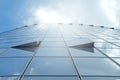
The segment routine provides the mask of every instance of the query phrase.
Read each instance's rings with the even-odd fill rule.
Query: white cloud
[[[29,18],[27,22],[30,23],[40,22],[41,23],[60,23],[58,22],[66,23],[71,22],[76,23],[91,24],[100,25],[111,26],[109,27],[114,26],[118,26],[120,25],[119,23],[120,19],[119,15],[120,11],[119,5],[120,1],[118,0],[89,0],[91,1],[85,0],[46,0],[46,4],[41,6],[38,6],[33,8],[33,6],[32,5],[32,10],[30,10],[32,15],[30,19]],[[42,4],[41,2],[39,5]],[[26,19],[25,22],[26,24]]]
[[[118,27],[120,25],[119,21],[120,23],[120,13],[119,15],[120,11],[120,5],[119,7],[120,3],[120,0],[101,0],[101,5],[106,14],[106,15],[110,20],[113,25],[113,26]]]
[[[67,18],[66,18],[62,15],[61,17],[61,14],[60,14],[55,10],[48,8],[41,8],[37,9],[34,13],[34,16],[40,21],[43,23],[57,23],[64,22],[68,21]]]

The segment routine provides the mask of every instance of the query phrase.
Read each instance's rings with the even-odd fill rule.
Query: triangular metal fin
[[[83,44],[72,46],[69,47],[72,48],[73,48],[86,51],[91,52],[95,53],[94,52],[94,42],[92,42],[90,43]]]
[[[41,42],[42,41],[34,41],[36,42],[32,42],[20,45],[11,47],[14,48],[24,50],[28,51],[33,52],[35,51],[38,46],[39,48],[39,46]]]

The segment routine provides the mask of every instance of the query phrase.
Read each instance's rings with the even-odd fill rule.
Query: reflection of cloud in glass
[[[18,80],[18,78],[16,77],[0,77],[0,80]]]
[[[39,29],[40,30],[42,30],[43,31],[48,29],[48,27],[44,24],[43,23],[37,26]]]
[[[108,65],[108,62],[112,68],[117,70],[113,70],[113,73],[119,73],[120,67],[111,61],[109,60],[105,60],[103,64],[105,64],[102,66],[107,67],[106,65]],[[111,70],[108,70],[108,74],[109,72]],[[107,71],[107,70],[106,69],[106,71]]]
[[[30,74],[33,74],[34,68],[31,68],[30,70]]]
[[[15,77],[8,77],[8,79],[6,80],[17,80],[17,78]]]
[[[109,56],[117,57],[120,56],[120,50],[118,49],[109,49],[105,51],[107,52],[105,53],[109,54]]]

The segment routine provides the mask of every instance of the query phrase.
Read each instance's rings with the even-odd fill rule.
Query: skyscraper
[[[86,25],[80,24],[73,24],[71,23],[67,24],[60,23],[56,24],[43,24],[37,25],[39,24],[28,25],[5,32],[1,33],[0,36],[0,80],[120,80],[120,31],[112,28],[110,29],[106,28],[103,26]]]

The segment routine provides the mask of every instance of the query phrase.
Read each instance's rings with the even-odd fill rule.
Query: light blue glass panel
[[[25,67],[27,62],[28,62],[29,58],[0,58],[0,76],[3,75],[20,75],[22,71],[23,71]]]
[[[120,77],[113,77],[109,76],[111,77],[83,77],[83,80],[120,80]]]
[[[99,37],[105,40],[111,39],[115,39],[114,38],[106,36],[101,37],[103,36],[101,36]]]
[[[78,36],[75,37],[69,36],[68,37],[64,37],[64,39],[66,42],[72,40],[76,38],[81,38]]]
[[[0,80],[18,80],[18,77],[0,77]]]
[[[103,43],[107,41],[101,39],[95,38],[91,38],[93,39],[89,38],[94,42],[98,42]]]
[[[76,77],[24,77],[23,80],[80,80]]]
[[[54,27],[52,26],[51,28],[49,27],[47,34],[54,34],[59,35],[60,33],[59,29],[55,26]]]
[[[42,41],[64,41],[63,38],[47,38],[47,37]]]
[[[91,43],[93,42],[89,39],[81,38],[83,39],[79,38],[75,38],[75,39],[70,40],[66,42],[68,46],[70,46],[81,45],[89,43]]]
[[[119,46],[120,46],[120,42],[114,42],[114,44],[118,45]]]
[[[49,38],[62,38],[62,35],[60,34],[47,34],[46,37]]]
[[[8,49],[0,49],[0,55],[7,50]]]
[[[71,34],[64,34],[63,32],[64,36],[63,34],[64,39],[66,37],[78,37],[78,35],[74,34],[69,33]]]
[[[42,47],[42,46],[53,47],[65,47],[65,43],[63,42],[43,42],[39,45]]]
[[[107,58],[74,58],[74,60],[80,74],[83,75],[119,75],[120,73],[120,67],[113,62]]]
[[[106,57],[102,54],[100,53],[102,52],[100,52],[94,48],[93,49],[93,52],[87,51],[87,49],[90,49],[88,50],[92,49],[92,48],[84,48],[84,50],[77,49],[69,48],[70,52],[72,56],[83,57]]]
[[[38,41],[38,42],[42,40],[43,38],[38,39],[40,38],[35,39],[37,38],[31,38],[17,43],[14,45],[11,46],[17,46],[23,44],[25,44]]]
[[[105,43],[98,42],[94,44],[94,46],[100,48],[98,47],[103,48],[111,48],[109,49],[116,48],[120,48],[120,47],[117,46],[110,43],[105,42]]]
[[[66,48],[50,48],[40,47],[38,51],[37,52],[36,56],[69,56],[69,54]]]
[[[116,48],[111,49],[107,49],[99,48],[99,50],[100,50],[104,53],[110,57],[120,57],[120,49],[114,49]]]
[[[118,63],[120,64],[120,58],[111,58],[114,60]]]
[[[32,52],[19,49],[11,48],[9,50],[0,55],[0,57],[5,57],[18,56],[32,56],[34,54]]]
[[[68,58],[55,58],[51,57],[53,58],[43,57],[36,57],[38,58],[34,58],[31,64],[28,68],[26,73],[24,74],[35,75],[74,75],[75,73],[74,68],[70,59]]]
[[[115,43],[113,42],[117,43],[115,42],[120,42],[120,40],[116,39],[108,39],[107,41]]]
[[[1,43],[0,46],[0,48],[8,48],[16,44],[17,43]]]

